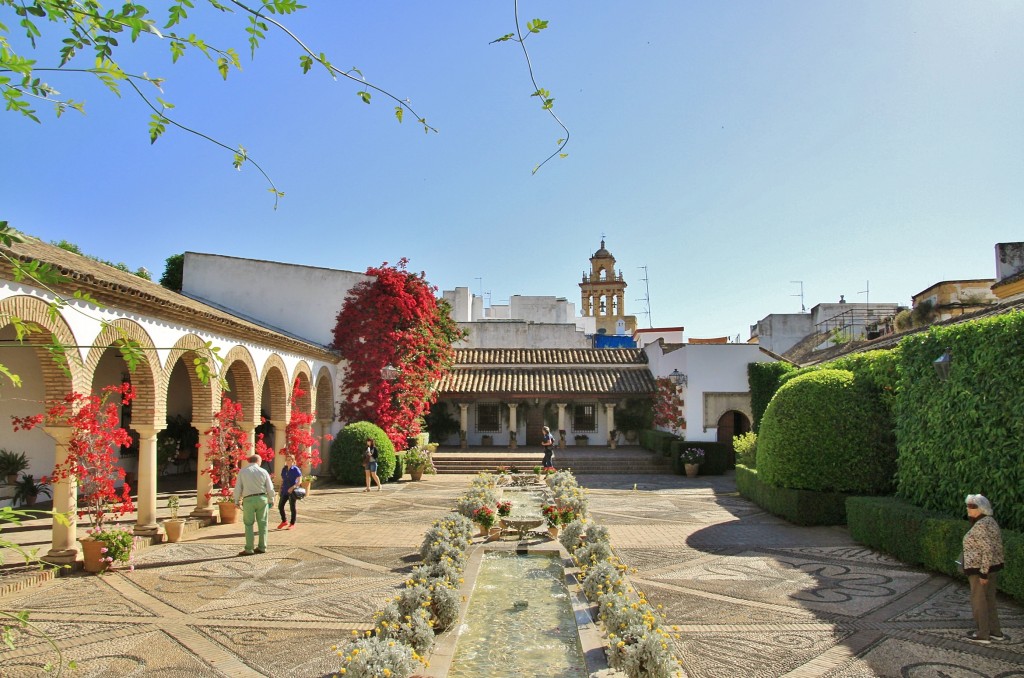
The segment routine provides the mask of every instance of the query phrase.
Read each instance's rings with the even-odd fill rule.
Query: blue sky
[[[411,103],[440,133],[427,135],[409,119],[399,126],[383,96],[363,105],[353,84],[298,70],[298,48],[276,34],[249,60],[241,23],[195,10],[208,20],[189,29],[244,53],[243,70],[223,82],[208,62],[194,54],[172,66],[165,43],[122,52],[122,65],[168,78],[162,97],[174,103],[177,119],[231,145],[243,144],[286,194],[276,212],[259,172],[232,170],[230,154],[176,130],[150,146],[145,108],[127,93],[120,100],[77,75],[45,77],[65,94],[86,101],[87,115],[43,113],[41,126],[1,111],[0,219],[45,240],[67,238],[92,255],[161,273],[167,256],[187,250],[360,271],[404,256],[442,290],[464,285],[500,304],[513,294],[561,295],[579,304],[578,282],[603,234],[627,281],[626,311],[643,311],[645,265],[654,327],[684,325],[688,336],[748,336],[750,325],[771,312],[799,312],[799,279],[807,307],[840,299],[901,302],[939,280],[994,277],[994,243],[1024,239],[1024,2],[679,2],[520,2],[520,19],[544,18],[551,27],[527,41],[539,83],[555,96],[555,110],[571,132],[567,157],[530,174],[564,133],[540,109],[517,45],[487,43],[514,28],[513,2],[352,2],[330,0],[285,20],[309,45]]]

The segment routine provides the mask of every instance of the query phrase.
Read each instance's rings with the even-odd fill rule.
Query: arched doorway
[[[744,413],[734,410],[729,410],[719,418],[717,426],[717,442],[728,445],[730,452],[730,458],[729,463],[731,467],[735,462],[735,453],[732,445],[734,436],[743,434],[751,431],[751,425],[750,420]]]

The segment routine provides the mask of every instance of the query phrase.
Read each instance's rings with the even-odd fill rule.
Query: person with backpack
[[[364,453],[363,458],[363,466],[365,471],[366,485],[365,492],[369,492],[371,488],[371,479],[376,482],[378,491],[382,490],[381,482],[377,474],[379,455],[379,451],[372,439],[367,439],[367,448]]]
[[[542,465],[545,468],[553,468],[553,459],[554,439],[548,426],[544,426],[541,444],[544,450],[544,455]]]

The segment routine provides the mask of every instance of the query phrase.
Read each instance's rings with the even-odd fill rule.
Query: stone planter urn
[[[180,539],[182,535],[185,523],[185,519],[167,519],[163,523],[166,539],[169,543],[177,543]]]
[[[490,528],[486,540],[488,542],[493,542],[499,540],[501,536],[502,531],[501,527],[496,526]]]
[[[697,477],[699,469],[699,464],[693,464],[685,463],[684,466],[685,473],[687,477]]]
[[[233,501],[223,501],[218,503],[218,509],[221,523],[224,524],[236,523],[238,519],[238,507]]]
[[[548,533],[551,539],[554,540],[558,538],[559,532],[559,526],[548,526]]]
[[[424,472],[424,468],[414,468],[409,470],[409,472],[412,481],[420,481],[422,478]]]

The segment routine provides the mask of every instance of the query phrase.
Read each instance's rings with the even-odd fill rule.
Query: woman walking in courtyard
[[[371,488],[371,479],[376,483],[378,491],[381,491],[381,483],[377,475],[379,452],[372,439],[367,439],[367,448],[363,456],[363,464],[365,471],[366,487],[365,492],[369,492]]]
[[[301,485],[302,471],[295,463],[294,455],[287,455],[285,459],[285,465],[282,471],[282,479],[280,497],[278,505],[281,521],[277,529],[294,529],[296,522],[296,506],[297,496],[294,490]],[[286,519],[285,508],[286,502],[290,508],[290,522]]]
[[[551,434],[548,426],[543,426],[543,434],[541,444],[544,450],[544,456],[542,464],[544,468],[553,468],[553,450],[554,440]]]
[[[963,539],[963,569],[968,578],[970,586],[970,601],[977,630],[967,635],[966,640],[980,644],[989,644],[991,639],[1004,640],[999,621],[996,600],[998,573],[1003,567],[1003,549],[1000,529],[993,516],[993,509],[988,499],[981,494],[967,496],[965,501],[969,520],[972,526]]]

